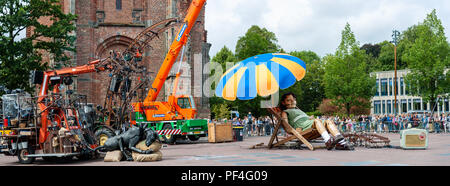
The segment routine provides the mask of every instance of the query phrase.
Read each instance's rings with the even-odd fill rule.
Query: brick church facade
[[[129,45],[138,34],[150,26],[165,19],[177,17],[183,19],[192,0],[61,0],[62,7],[65,13],[77,14],[78,18],[76,22],[76,54],[73,54],[71,65],[83,65],[91,61],[109,56],[109,50],[123,51]],[[211,45],[207,41],[207,32],[205,29],[205,8],[197,18],[197,23],[193,28],[185,50],[185,59],[186,63],[182,64],[183,73],[180,79],[178,92],[189,95],[193,95],[199,113],[197,117],[207,118],[210,112],[208,99],[203,93],[203,83],[206,79],[203,75],[203,67],[209,60],[209,50]],[[86,74],[80,75],[75,79],[74,89],[81,94],[88,95],[88,101],[99,105],[103,105],[108,87],[109,80],[108,72]],[[158,71],[175,36],[178,32],[178,26],[173,29],[170,29],[161,36],[150,43],[151,49],[143,52],[143,61],[149,71],[154,73],[149,74],[153,80]],[[167,96],[172,92],[173,78],[169,78],[160,93],[158,99],[160,101],[167,100]],[[171,71],[177,71],[179,64],[175,64]]]

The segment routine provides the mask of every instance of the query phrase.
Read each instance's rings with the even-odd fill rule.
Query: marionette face
[[[295,108],[297,103],[295,97],[292,95],[288,95],[283,101],[282,99],[282,104],[288,109],[290,109]]]

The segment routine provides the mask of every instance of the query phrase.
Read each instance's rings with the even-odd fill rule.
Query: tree
[[[387,41],[384,41],[379,44],[381,47],[380,54],[378,58],[378,59],[380,63],[380,67],[379,71],[385,71],[394,70],[395,68],[394,66],[395,62],[394,49],[394,45],[391,43]],[[396,56],[398,56],[397,58],[398,62],[397,64],[398,69],[402,69],[399,55]],[[398,48],[397,51],[399,51]]]
[[[63,62],[68,60],[65,51],[75,51],[73,44],[76,38],[69,34],[76,29],[73,23],[77,16],[70,14],[64,14],[61,9],[59,0],[0,0],[0,84],[4,85],[9,89],[24,89],[30,92],[33,90],[28,83],[30,70],[45,70],[49,64],[41,62],[43,52],[47,52],[53,56],[53,60],[57,62]],[[33,28],[32,34],[28,38],[19,39],[20,35],[26,28]],[[41,19],[50,19],[50,24],[43,24],[38,21]]]
[[[245,35],[240,37],[236,45],[235,57],[236,61],[241,61],[253,56],[261,54],[270,53],[280,52],[281,48],[277,45],[277,39],[274,33],[269,31],[265,28],[261,28],[257,26],[253,26],[249,28]],[[233,108],[237,109],[241,113],[245,113],[252,112],[255,117],[258,117],[263,115],[267,115],[269,113],[264,109],[260,109],[259,105],[264,98],[258,96],[254,99],[246,101],[238,100],[232,102],[223,100],[222,97],[223,102],[229,105],[233,105]],[[211,105],[222,103],[217,99],[212,97],[212,101]],[[230,53],[224,48],[222,54],[227,54],[228,57]],[[222,59],[217,53],[217,59]]]
[[[412,27],[416,31],[414,37],[416,38],[410,43],[403,56],[403,60],[407,62],[410,73],[408,73],[405,79],[406,83],[409,84],[409,92],[414,95],[422,97],[426,102],[430,101],[433,108],[434,107],[437,96],[450,92],[449,84],[450,80],[448,74],[445,74],[445,69],[448,69],[450,65],[450,47],[444,32],[444,28],[441,22],[437,17],[436,10],[433,10],[427,17],[424,22]]]
[[[225,119],[229,117],[230,115],[230,111],[227,104],[221,103],[223,104],[216,104],[212,106],[212,110],[211,111],[214,115],[217,120],[220,119]]]
[[[227,67],[226,64],[229,63],[233,63],[237,62],[237,60],[235,56],[232,51],[225,46],[212,58],[213,63],[214,62],[216,62],[222,64],[222,67],[225,71]]]
[[[339,112],[338,107],[331,102],[334,100],[328,99],[324,99],[322,103],[319,105],[318,110],[325,115],[330,116]]]
[[[306,112],[313,112],[317,110],[322,101],[325,97],[323,83],[322,83],[324,72],[323,65],[319,56],[315,53],[311,51],[294,51],[289,54],[296,57],[298,57],[306,63],[307,71],[305,78],[298,82],[291,87],[285,90],[281,90],[281,95],[288,92],[294,92],[297,96],[297,102],[299,103],[298,107],[302,110]]]
[[[367,66],[366,61],[368,57],[366,53],[358,47],[358,44],[352,31],[349,24],[347,24],[342,32],[342,38],[341,43],[336,51],[335,55],[328,55],[324,58],[325,64],[324,85],[325,91],[325,95],[329,98],[334,100],[333,104],[339,107],[345,107],[348,117],[350,114],[350,109],[354,106],[359,106],[370,107],[369,103],[361,101],[362,99],[370,100],[371,96],[374,95],[375,89],[375,78],[370,76],[367,71]]]
[[[374,44],[373,46],[370,42],[369,44],[364,44],[361,48],[361,50],[365,50],[367,54],[375,58],[378,58],[380,54],[381,50],[381,46],[378,44]]]
[[[212,62],[215,62],[220,64],[221,68],[219,68],[219,65],[216,65],[217,68],[211,69],[210,79],[214,77],[218,77],[219,78],[215,78],[215,81],[219,82],[218,81],[220,77],[219,75],[224,73],[227,69],[227,68],[231,68],[232,66],[230,67],[230,64],[233,64],[238,61],[232,51],[225,46],[212,58]],[[221,105],[226,103],[224,102],[228,102],[222,98],[221,98],[213,96],[209,98],[209,101],[210,105]],[[216,86],[216,82],[212,82],[211,85],[211,89],[209,90],[215,90]],[[222,72],[216,72],[220,70],[222,70]],[[229,63],[228,65],[226,64]]]
[[[265,28],[261,28],[255,25],[249,29],[244,36],[240,37],[236,45],[236,49],[235,53],[237,58],[239,61],[244,60],[249,57],[261,54],[268,53],[280,52],[280,47],[277,43],[278,41],[275,34],[269,31]]]

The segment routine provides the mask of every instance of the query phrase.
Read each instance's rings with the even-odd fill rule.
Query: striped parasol
[[[287,54],[275,53],[256,55],[238,63],[226,72],[221,78],[216,89],[216,96],[221,97],[227,100],[233,101],[237,99],[244,100],[249,100],[254,98],[258,95],[264,97],[271,95],[279,91],[279,89],[286,89],[303,79],[306,73],[306,64],[298,58]]]

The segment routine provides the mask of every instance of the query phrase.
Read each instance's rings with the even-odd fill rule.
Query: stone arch
[[[133,41],[134,40],[126,36],[120,35],[114,35],[116,36],[112,36],[106,39],[101,43],[98,45],[97,46],[95,54],[96,58],[101,58],[104,53],[110,51],[104,51],[107,50],[109,48],[116,46],[120,46],[124,48],[127,48]],[[119,51],[122,52],[124,51]]]

